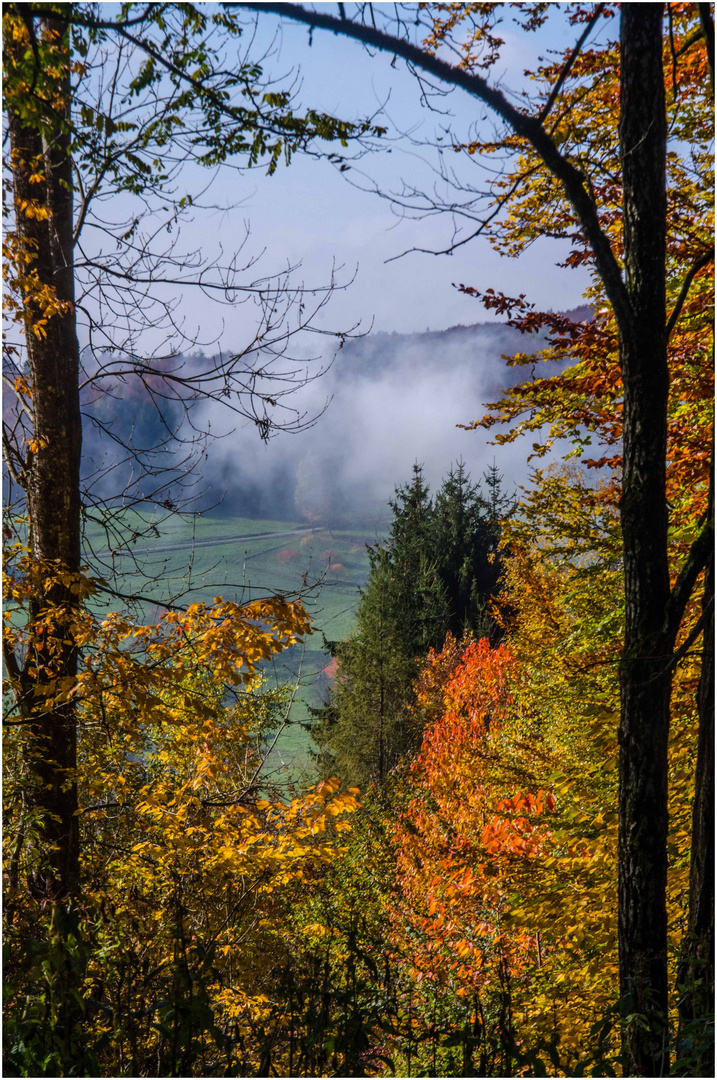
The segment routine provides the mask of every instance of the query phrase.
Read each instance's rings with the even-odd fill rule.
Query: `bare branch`
[[[605,7],[605,3],[599,3],[562,69],[557,81],[537,119],[542,124],[551,110],[564,83],[595,24],[602,14]]]
[[[678,631],[680,623],[698,577],[706,565],[709,554],[714,545],[714,522],[710,514],[699,535],[693,543],[670,593],[665,620],[662,633],[669,642],[673,641]]]
[[[687,274],[674,308],[668,320],[666,328],[666,336],[668,341],[678,320],[687,297],[693,280],[699,271],[710,263],[714,261],[714,247],[703,254],[692,266]]]
[[[308,9],[296,4],[246,2],[241,7],[292,19],[308,25],[341,34],[400,57],[414,66],[446,83],[460,87],[486,104],[511,127],[514,132],[529,143],[552,173],[561,183],[568,199],[575,211],[593,251],[597,267],[619,324],[628,327],[633,314],[619,264],[612,250],[608,237],[601,228],[596,205],[587,189],[581,172],[563,155],[537,118],[528,115],[513,106],[499,89],[490,86],[482,76],[454,67],[410,42],[369,26]],[[236,8],[238,4],[226,3],[225,8]]]

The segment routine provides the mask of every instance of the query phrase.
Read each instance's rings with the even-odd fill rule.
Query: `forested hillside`
[[[708,4],[295,4],[245,3],[5,4],[3,22],[6,179],[4,409],[3,1075],[33,1077],[714,1076],[714,549],[713,12]],[[266,274],[230,235],[231,220],[196,176],[292,173],[299,160],[331,168],[417,226],[444,214],[451,224],[445,255],[473,245],[477,276],[454,284],[462,301],[503,321],[414,334],[357,336],[326,321],[338,278],[307,287],[289,268]],[[280,74],[276,23],[303,27],[323,83],[318,37],[360,49],[413,92],[417,120],[392,121],[388,101],[350,121],[302,101],[301,80]],[[316,578],[301,551],[315,537],[327,592],[338,581],[358,605],[352,630],[338,610],[321,659],[325,696],[305,721],[314,745],[314,776],[292,774],[276,751],[293,718],[305,653],[316,647]],[[484,245],[517,260],[549,238],[564,270],[588,275],[583,308],[541,311],[524,291],[511,296],[482,277]],[[241,344],[205,354],[190,324],[188,295],[240,314]],[[397,148],[432,167],[431,185],[367,183],[355,164]],[[264,473],[231,430],[294,443]],[[239,539],[248,547],[217,589],[204,557]],[[202,499],[226,487],[246,518],[201,516]],[[441,457],[442,425],[480,451]],[[183,244],[197,219],[206,231],[195,251]],[[274,676],[287,655],[297,667],[296,682]],[[380,536],[363,530],[365,507],[383,523]],[[309,366],[337,353],[332,375]],[[191,542],[172,545],[192,520]]]

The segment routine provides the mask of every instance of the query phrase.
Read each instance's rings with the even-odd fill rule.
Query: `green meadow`
[[[203,600],[210,603],[216,596],[239,601],[277,594],[292,596],[301,593],[314,628],[307,641],[279,656],[266,678],[283,685],[299,683],[289,721],[272,755],[271,766],[287,766],[293,775],[310,768],[310,737],[302,725],[308,718],[308,706],[320,704],[325,698],[328,684],[323,669],[331,662],[323,648],[323,637],[330,641],[346,638],[353,626],[361,587],[366,583],[369,567],[366,547],[379,537],[374,525],[358,523],[347,529],[314,528],[304,523],[222,516],[203,516],[190,521],[172,517],[158,526],[159,535],[147,542],[147,520],[130,513],[123,516],[123,530],[128,542],[111,550],[98,530],[87,530],[87,541],[105,567],[114,569],[112,576],[121,593],[128,596],[138,593],[143,584],[153,602],[144,604],[149,617],[154,617],[162,605],[177,597],[182,604]],[[141,537],[131,543],[134,520]],[[122,601],[112,597],[114,608]],[[154,583],[147,591],[147,579]]]

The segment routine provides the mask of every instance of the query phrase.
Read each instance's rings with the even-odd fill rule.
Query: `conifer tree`
[[[382,783],[401,758],[418,747],[422,732],[420,715],[416,710],[413,686],[421,659],[433,648],[441,649],[448,632],[458,637],[467,632],[497,636],[487,614],[488,599],[497,592],[501,566],[497,553],[501,518],[509,509],[509,501],[501,493],[501,479],[495,467],[486,474],[489,499],[473,483],[461,462],[449,474],[433,502],[420,464],[414,465],[411,482],[398,488],[389,504],[394,517],[388,537],[369,549],[370,575],[357,612],[357,628],[348,640],[331,648],[339,663],[339,672],[328,706],[316,711],[312,734],[318,749],[316,758],[323,776],[339,775],[345,783],[364,786],[371,781]]]
[[[440,569],[440,556],[436,542],[436,512],[424,477],[422,465],[414,464],[412,481],[395,489],[395,499],[388,502],[394,518],[389,536],[385,543],[376,545],[368,552],[372,575],[384,560],[389,576],[385,584],[391,600],[392,616],[396,624],[396,635],[403,639],[407,653],[413,655],[424,654],[430,647],[442,644],[450,614],[450,607]]]
[[[503,502],[500,491],[500,477],[495,468],[486,477],[493,505],[482,494],[478,485],[472,484],[463,463],[459,462],[450,472],[436,498],[434,514],[433,539],[439,571],[449,608],[447,628],[456,638],[467,632],[489,633],[491,628],[485,600],[497,591],[500,565],[497,555],[497,546],[500,534],[500,512]]]
[[[323,710],[316,710],[312,736],[318,748],[316,759],[322,776],[339,775],[344,782],[365,787],[371,781],[381,784],[399,760],[416,742],[415,720],[408,707],[412,694],[412,684],[416,674],[416,662],[406,640],[405,629],[397,615],[395,588],[390,564],[385,548],[373,548],[371,575],[358,610],[356,631],[345,641],[332,646],[339,663],[337,680],[329,703]]]

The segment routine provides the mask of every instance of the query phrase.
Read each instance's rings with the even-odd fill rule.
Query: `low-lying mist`
[[[504,325],[492,323],[410,335],[377,333],[345,343],[326,374],[300,391],[300,406],[310,414],[330,398],[329,404],[312,428],[293,435],[280,434],[264,445],[250,424],[215,443],[204,478],[214,492],[225,491],[222,512],[292,520],[320,521],[337,526],[359,518],[385,517],[387,501],[398,484],[409,480],[414,462],[422,462],[430,487],[435,490],[453,462],[463,460],[474,481],[495,461],[508,487],[527,478],[526,458],[529,451],[524,442],[500,446],[489,445],[493,432],[461,430],[457,425],[471,422],[485,414],[485,404],[498,398],[501,389],[530,377],[530,367],[508,367],[501,355],[538,350],[543,342],[539,337],[527,337]],[[213,432],[226,422],[218,405],[211,410]]]
[[[502,355],[537,351],[544,342],[498,322],[408,335],[377,333],[345,342],[325,374],[297,390],[290,403],[309,417],[320,414],[313,426],[293,434],[281,433],[263,443],[256,425],[246,420],[235,426],[221,401],[195,404],[190,415],[196,428],[210,427],[216,438],[202,462],[198,486],[204,492],[196,507],[214,506],[212,513],[322,524],[334,527],[384,518],[395,485],[409,480],[414,462],[422,462],[430,487],[435,490],[453,462],[462,460],[475,481],[495,461],[508,489],[526,479],[528,447],[521,443],[499,446],[488,445],[493,432],[462,430],[456,426],[478,419],[503,388],[531,377],[531,367],[507,367]],[[121,387],[112,400],[119,426],[141,422],[151,427],[151,409],[139,409],[135,390],[124,411]],[[85,432],[85,459],[90,467],[108,447],[89,421]],[[588,318],[589,309],[570,312],[574,318]],[[323,363],[331,363],[333,353],[327,353]],[[99,407],[92,403],[87,410],[90,415]]]

